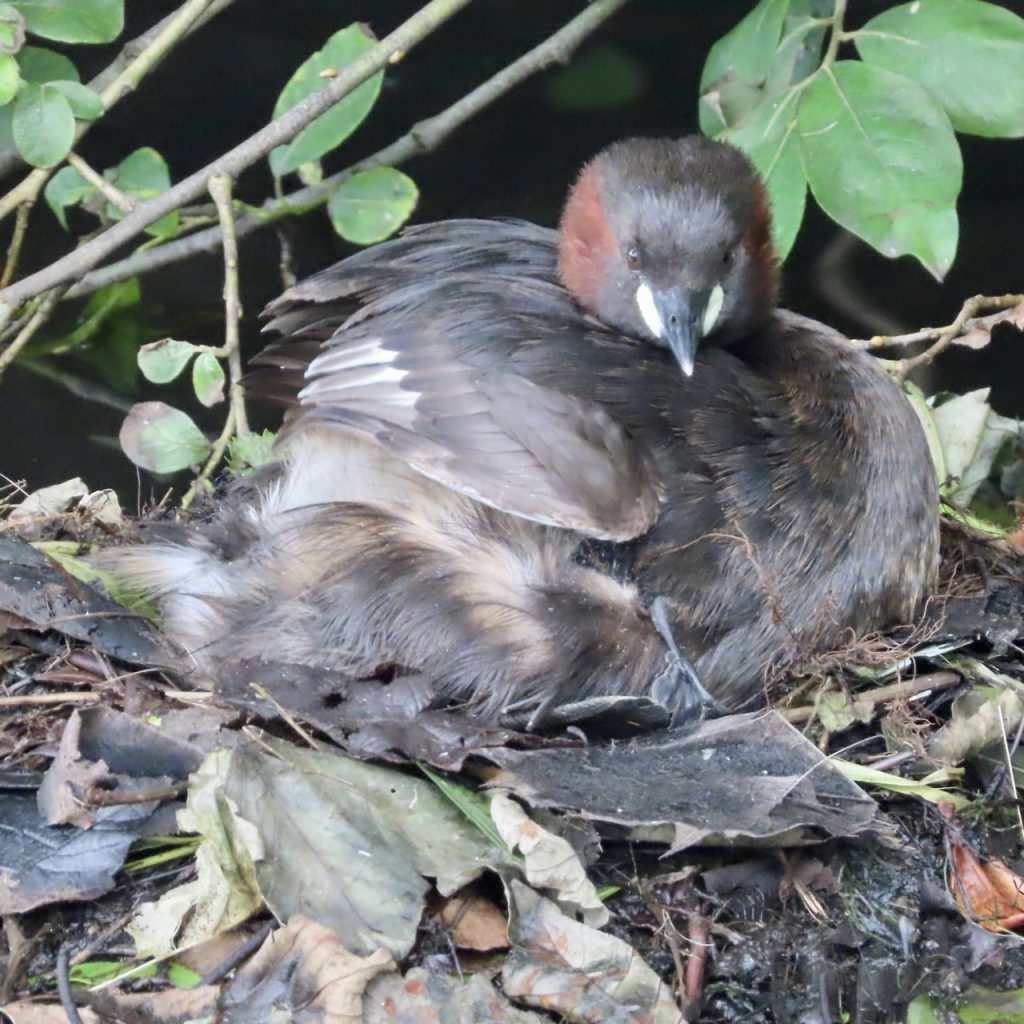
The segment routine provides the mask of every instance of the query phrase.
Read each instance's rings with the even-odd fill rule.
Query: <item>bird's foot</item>
[[[703,685],[692,663],[676,643],[669,615],[669,602],[663,597],[658,597],[650,604],[649,611],[652,622],[668,648],[666,669],[652,684],[650,696],[670,713],[673,723],[678,724],[698,721],[723,715],[725,710]]]

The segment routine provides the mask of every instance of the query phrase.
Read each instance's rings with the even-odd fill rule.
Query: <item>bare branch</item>
[[[965,300],[956,318],[947,326],[925,328],[907,334],[886,336],[877,335],[869,339],[859,339],[851,342],[859,348],[872,350],[890,347],[901,347],[923,342],[933,342],[924,351],[914,356],[903,359],[898,365],[897,376],[901,380],[914,370],[931,362],[956,340],[978,326],[977,315],[987,311],[1008,310],[1024,304],[1024,294],[1010,294],[998,296],[986,296],[978,295]]]
[[[313,186],[305,187],[283,197],[267,200],[259,211],[236,218],[236,232],[240,238],[285,218],[309,212],[324,205],[342,182],[356,173],[381,166],[397,166],[415,156],[434,149],[466,122],[503,95],[536,73],[554,64],[567,62],[582,42],[606,20],[626,4],[629,0],[593,0],[586,9],[555,33],[440,113],[417,123],[408,132],[380,151]],[[108,266],[90,272],[68,292],[69,299],[87,295],[109,285],[157,270],[197,254],[215,251],[221,244],[221,228],[213,227],[166,243],[156,248],[134,254]]]

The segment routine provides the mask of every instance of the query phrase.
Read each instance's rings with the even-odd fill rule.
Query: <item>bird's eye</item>
[[[735,257],[735,251],[731,248],[725,250],[722,257],[722,262],[724,266],[731,266]]]
[[[639,267],[641,259],[640,250],[634,246],[628,249],[625,254],[627,265],[632,269],[636,269]]]

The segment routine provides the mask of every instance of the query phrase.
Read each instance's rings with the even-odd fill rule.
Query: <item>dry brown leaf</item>
[[[952,851],[953,867],[950,873],[949,886],[957,904],[970,919],[989,931],[1011,930],[1024,926],[1024,878],[1012,871],[1006,863],[1000,860],[983,861],[960,842],[954,841]]]
[[[981,349],[989,344],[992,330],[997,324],[1008,323],[1020,330],[1024,330],[1024,304],[1021,304],[991,315],[973,319],[970,323],[970,327],[962,334],[953,340],[955,344],[973,349]]]
[[[455,897],[446,902],[438,915],[443,922],[450,927],[452,940],[458,948],[484,952],[508,948],[509,942],[506,915],[490,900],[479,894],[469,894]]]
[[[358,1024],[363,1020],[363,993],[369,982],[380,973],[395,970],[394,960],[386,950],[380,949],[365,958],[349,952],[331,930],[305,916],[294,915],[283,928],[271,934],[257,953],[235,977],[223,998],[221,1008],[226,1018],[251,1020],[270,1019],[272,1011],[279,1013],[287,1007],[291,1012],[287,1019],[306,1024]]]

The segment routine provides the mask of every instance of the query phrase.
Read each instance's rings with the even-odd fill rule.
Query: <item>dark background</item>
[[[634,0],[584,45],[615,47],[635,63],[643,87],[633,101],[614,109],[568,110],[551,103],[550,90],[558,69],[540,74],[462,127],[439,151],[403,165],[422,191],[416,221],[456,216],[512,215],[554,224],[566,188],[581,163],[612,139],[635,134],[678,135],[695,131],[699,77],[707,49],[751,8],[752,0],[699,3],[676,0]],[[241,141],[268,121],[277,94],[296,66],[332,33],[354,20],[367,20],[380,37],[421,6],[412,0],[240,0],[172,55],[146,82],[90,132],[78,150],[95,168],[111,166],[140,145],[152,145],[166,157],[176,181]],[[784,271],[784,303],[860,337],[950,322],[965,296],[1024,290],[1024,141],[994,141],[962,137],[966,182],[960,202],[961,240],[957,261],[944,283],[936,283],[913,259],[886,260],[833,225],[810,202],[803,230]],[[362,127],[326,163],[328,173],[371,153],[445,107],[565,23],[584,6],[568,0],[478,0],[388,71],[380,100]],[[80,474],[92,488],[115,486],[131,508],[167,486],[138,474],[115,446],[122,413],[17,365],[0,384],[0,472],[32,489]],[[221,343],[221,256],[215,253],[143,278],[144,341],[170,335],[204,343]],[[954,352],[928,386],[962,390],[992,384],[994,405],[1004,413],[1024,414],[1024,379],[1019,338],[1009,330],[984,354]],[[241,280],[247,353],[259,348],[257,313],[279,289],[277,238],[267,229],[243,242]],[[348,252],[318,211],[289,227],[300,275],[311,272]],[[24,274],[62,254],[70,243],[41,201],[34,215],[21,269]],[[95,369],[104,357],[101,337],[92,351],[64,357],[57,365],[62,372],[98,381],[95,390],[109,400],[110,376]],[[127,40],[176,7],[169,1],[128,0]],[[68,48],[86,80],[116,55],[119,45]],[[270,191],[270,174],[262,166],[249,171],[238,185],[242,197],[260,203]],[[119,395],[125,405],[144,397],[175,401],[173,390],[136,385],[133,393]],[[891,5],[885,1],[852,4],[851,25]],[[71,327],[79,309],[72,307],[55,329]],[[223,412],[196,418],[213,431]],[[193,413],[196,406],[181,391],[181,404]],[[1022,3],[1006,3],[1019,14]]]

